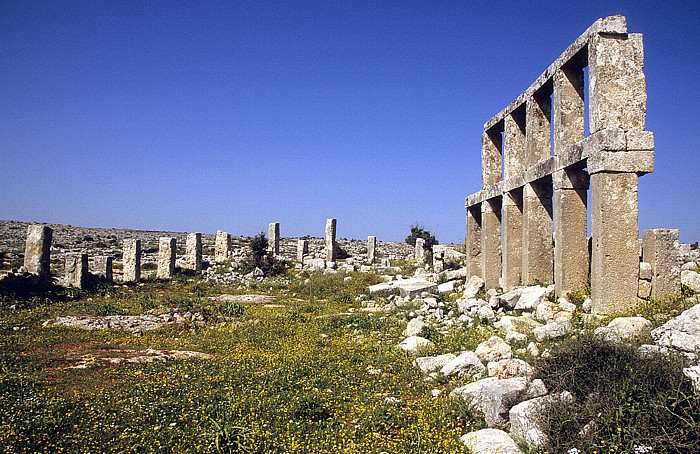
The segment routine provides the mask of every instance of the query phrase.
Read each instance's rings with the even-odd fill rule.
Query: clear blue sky
[[[624,13],[631,31],[645,34],[648,99],[647,128],[656,134],[656,172],[640,179],[640,228],[680,227],[682,242],[700,241],[700,1],[579,1],[547,2],[318,1],[312,2],[2,1],[0,11],[0,218],[87,226],[210,232],[220,229],[239,235],[253,235],[274,221],[281,222],[282,236],[322,236],[326,217],[338,218],[338,237],[363,238],[372,234],[385,241],[403,240],[411,223],[420,222],[443,242],[462,242],[465,232],[464,197],[480,189],[480,141],[483,124],[520,94],[571,42],[599,17]]]

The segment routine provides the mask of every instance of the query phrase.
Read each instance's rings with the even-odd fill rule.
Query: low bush
[[[646,355],[631,346],[608,343],[587,334],[558,345],[549,357],[541,359],[537,367],[537,376],[543,380],[551,392],[570,391],[575,398],[575,402],[557,404],[546,414],[539,415],[549,436],[548,452],[628,452],[679,453],[700,452],[700,399],[693,392],[692,385],[682,372],[683,358],[679,356]]]

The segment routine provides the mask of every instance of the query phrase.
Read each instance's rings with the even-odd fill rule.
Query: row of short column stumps
[[[83,289],[92,286],[97,282],[113,283],[113,256],[98,256],[93,258],[93,269],[89,271],[89,256],[85,253],[68,253],[65,257],[65,266],[64,285]],[[28,225],[24,259],[24,270],[38,277],[39,287],[46,287],[51,283],[50,266],[50,254],[53,232],[49,226],[40,224]],[[128,238],[123,241],[122,270],[122,282],[136,282],[141,280],[141,266],[142,248],[140,239]],[[175,237],[160,237],[158,247],[156,279],[170,279],[176,272],[176,255],[177,243]],[[189,233],[186,238],[186,246],[182,264],[183,269],[199,273],[202,269],[202,233]],[[223,231],[217,231],[215,236],[214,255],[214,263],[226,262],[232,255],[232,235]],[[337,258],[336,219],[328,219],[325,228],[325,261],[334,263]],[[269,223],[268,232],[268,251],[276,256],[280,253],[280,223]],[[377,236],[368,236],[366,261],[371,265],[377,260]],[[302,264],[309,251],[308,239],[299,239],[297,245],[297,261]],[[422,244],[419,252],[423,254]]]
[[[482,139],[482,189],[466,198],[468,273],[483,278],[487,288],[510,288],[535,283],[554,284],[557,296],[565,297],[572,292],[585,291],[589,283],[593,311],[600,313],[620,312],[636,303],[638,296],[671,298],[681,294],[677,255],[678,231],[667,229],[644,232],[642,261],[640,266],[638,215],[638,176],[654,171],[654,135],[645,128],[647,101],[642,34],[628,34],[625,16],[611,16],[597,21],[568,47],[531,86],[502,111],[485,124]],[[591,197],[591,241],[587,232],[589,186]],[[590,134],[585,137],[586,101]],[[588,93],[584,96],[587,69]]]

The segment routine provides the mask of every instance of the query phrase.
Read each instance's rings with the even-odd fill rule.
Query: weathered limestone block
[[[527,285],[537,281],[544,284],[550,284],[553,280],[552,216],[552,183],[545,181],[534,183],[528,183],[523,189],[523,209],[522,282]]]
[[[589,260],[587,230],[587,190],[589,186],[589,174],[583,170],[569,169],[559,170],[553,174],[554,194],[554,233],[555,245],[554,272],[555,292],[557,296],[563,297],[571,292],[583,290],[588,285],[589,265]]]
[[[638,229],[638,176],[633,173],[613,173],[604,172],[591,175],[592,205],[591,217],[592,227],[591,287],[592,311],[596,313],[606,313],[621,312],[636,302],[638,290],[639,262]]]
[[[553,80],[554,88],[554,94],[553,98],[554,104],[554,150],[556,156],[564,150],[578,142],[583,140],[585,119],[584,112],[584,71],[580,68],[560,68],[555,72]]]
[[[482,264],[481,268],[486,288],[499,288],[502,269],[500,236],[501,220],[501,199],[497,198],[488,200],[481,204],[482,214]]]
[[[176,249],[176,239],[172,237],[161,237],[159,240],[159,245],[157,267],[157,278],[162,279],[170,279],[175,273]]]
[[[336,230],[337,220],[333,218],[329,218],[326,222],[325,233],[325,243],[326,261],[331,262],[335,262],[336,258]]]
[[[189,233],[186,238],[186,244],[185,267],[196,272],[202,271],[202,238],[201,233]]]
[[[477,454],[523,454],[523,451],[519,449],[515,441],[505,431],[498,429],[488,428],[472,432],[466,434],[460,438],[461,443],[468,448],[470,453]]]
[[[268,250],[274,255],[278,255],[280,250],[280,222],[273,222],[268,225]]]
[[[368,236],[367,243],[367,261],[369,264],[373,264],[376,260],[376,251],[377,241],[376,236]]]
[[[136,282],[140,280],[141,276],[141,239],[125,239],[123,245],[123,256],[122,260],[123,266],[123,282]]]
[[[486,187],[499,182],[501,180],[502,166],[502,143],[503,141],[501,132],[494,129],[483,132],[482,139],[482,187]]]
[[[467,275],[482,277],[482,252],[481,248],[482,244],[481,221],[482,223],[481,212],[481,204],[474,206],[467,207],[467,220],[466,225],[467,233],[466,237],[467,263]]]
[[[590,99],[589,112],[591,133],[608,128],[620,128],[624,130],[644,130],[645,126],[647,98],[645,76],[643,71],[644,65],[643,42],[642,35],[637,34],[621,35],[605,35],[597,34],[591,38],[588,48],[589,95]]]
[[[551,141],[550,143],[551,131],[550,121],[551,115],[551,98],[547,92],[541,94],[537,93],[527,100],[526,105],[527,112],[526,117],[525,159],[526,168],[532,166],[551,155]]]
[[[297,260],[299,263],[303,263],[304,256],[308,253],[309,249],[308,248],[308,240],[304,239],[299,239],[297,243]]]
[[[652,269],[651,288],[651,297],[657,299],[671,299],[678,298],[681,294],[680,270],[681,262],[679,251],[679,229],[654,229],[644,231],[643,238],[643,252],[642,261],[650,264]]]
[[[217,230],[215,241],[215,251],[214,258],[215,262],[219,263],[227,260],[230,254],[231,248],[231,238],[228,233],[223,231]]]
[[[416,238],[415,246],[414,251],[414,255],[415,259],[418,264],[423,264],[427,263],[427,252],[425,248],[425,240],[422,238]]]
[[[80,253],[73,253],[65,255],[65,286],[74,287],[81,289],[86,289],[89,281],[88,266],[88,255]]]
[[[639,151],[616,152],[604,151],[598,151],[591,154],[588,158],[588,169],[590,173],[594,173],[606,171],[609,172],[633,172],[639,174],[650,173],[654,171],[655,156],[653,151],[648,151],[643,150]]]
[[[522,256],[523,236],[523,210],[522,189],[516,189],[503,195],[501,235],[503,243],[502,248],[502,265],[503,269],[502,284],[503,289],[507,291],[521,284],[522,280],[522,264],[523,260]]]
[[[503,142],[504,178],[507,179],[522,173],[525,171],[526,159],[525,153],[526,139],[526,126],[525,111],[524,107],[517,109],[504,118],[504,138]]]
[[[445,270],[446,247],[443,245],[433,245],[432,250],[432,259],[433,271],[436,273],[440,273]]]
[[[40,286],[45,286],[51,283],[50,270],[50,251],[53,231],[50,227],[43,225],[35,224],[28,226],[25,246],[24,265],[28,272],[37,275]]]
[[[113,256],[98,256],[94,258],[93,262],[94,268],[94,274],[102,279],[109,284],[113,283]]]

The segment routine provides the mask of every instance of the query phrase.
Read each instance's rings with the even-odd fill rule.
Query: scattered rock
[[[472,454],[524,454],[517,446],[514,440],[504,431],[496,429],[483,429],[478,431],[468,433],[461,437],[460,441],[469,449]]]
[[[459,377],[468,377],[473,379],[477,379],[481,378],[486,370],[486,368],[475,353],[470,351],[468,351],[461,354],[442,367],[440,371],[444,376],[449,377],[455,375]]]
[[[402,341],[398,346],[407,353],[416,354],[422,351],[434,348],[434,344],[429,340],[425,338],[417,336],[410,336]]]
[[[690,270],[683,270],[681,273],[681,283],[688,287],[696,293],[700,293],[700,273]]]
[[[475,352],[478,357],[483,363],[487,363],[498,360],[511,358],[513,354],[511,346],[506,343],[503,339],[497,336],[493,336],[486,341],[480,343],[476,348]]]
[[[484,286],[484,280],[477,276],[471,276],[465,285],[465,289],[463,294],[463,298],[467,299],[475,297],[478,293]]]
[[[439,370],[444,366],[454,360],[457,357],[453,354],[449,353],[445,354],[436,356],[420,357],[415,359],[414,364],[425,374]]]
[[[424,329],[429,326],[422,320],[418,318],[412,318],[408,323],[406,328],[403,332],[402,335],[407,337],[416,336],[420,335]]]
[[[671,347],[686,352],[695,353],[700,351],[700,303],[683,312],[677,317],[667,322],[663,325],[651,331],[651,335],[657,345],[664,347]]]

